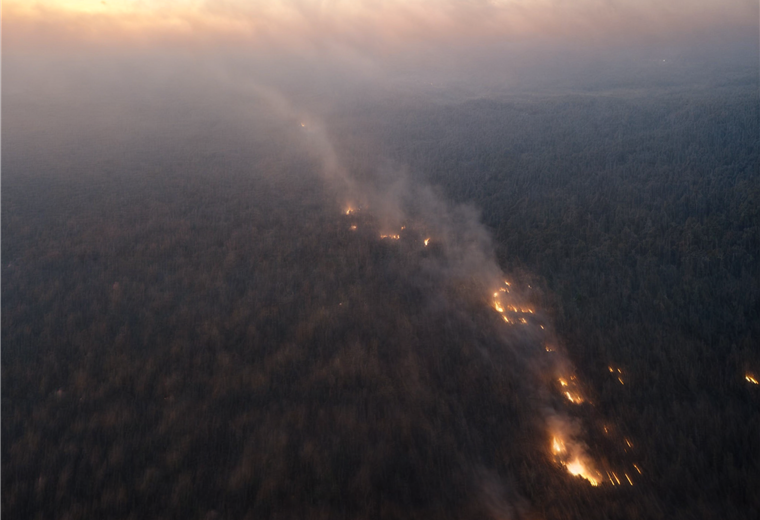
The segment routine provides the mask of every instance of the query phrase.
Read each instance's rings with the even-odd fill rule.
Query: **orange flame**
[[[587,480],[592,486],[596,486],[600,483],[598,479],[577,457],[575,460],[565,465],[567,469],[573,476],[579,476]]]
[[[751,383],[756,385],[760,384],[757,379],[755,379],[752,375],[746,374],[745,377],[746,380]]]

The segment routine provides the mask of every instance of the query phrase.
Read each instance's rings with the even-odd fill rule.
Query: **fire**
[[[499,302],[494,302],[494,306],[495,310],[500,313],[504,313],[504,309],[500,304]]]
[[[639,474],[642,474],[641,470],[639,468],[636,464],[633,464],[633,466]]]
[[[564,444],[561,440],[556,437],[554,437],[552,443],[552,450],[555,454],[559,454],[565,451],[565,447]]]
[[[345,214],[346,215],[351,215],[355,210],[351,207],[350,206],[346,209]]]
[[[430,239],[431,238],[427,238],[425,239],[424,240],[424,246],[427,247],[429,243]]]
[[[579,476],[589,481],[592,486],[597,486],[599,482],[598,478],[592,474],[592,473],[577,457],[575,460],[565,465],[567,469],[571,474],[575,476]]]
[[[302,127],[305,127],[306,126],[305,123],[300,123],[301,128]]]
[[[617,378],[620,383],[624,385],[624,384],[623,380],[619,377]]]
[[[626,473],[625,476],[631,486],[633,486],[633,484],[630,478]]]
[[[755,379],[752,375],[746,374],[745,377],[746,380],[751,383],[756,385],[760,384],[757,379]]]
[[[563,386],[568,386],[568,384],[566,380],[562,378],[559,378],[559,383]]]
[[[575,404],[579,404],[583,402],[583,400],[579,395],[575,394],[570,394],[572,393],[565,391],[565,395],[570,402]]]
[[[351,225],[350,227],[350,231],[351,229],[352,231],[357,229],[357,226],[355,225]]]
[[[396,234],[381,234],[380,237],[381,239],[385,239],[387,238],[391,239],[396,240],[400,239],[400,235]]]

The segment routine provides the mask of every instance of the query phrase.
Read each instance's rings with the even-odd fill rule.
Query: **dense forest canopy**
[[[280,65],[229,54],[226,70],[196,57],[118,57],[40,61],[11,58],[4,67],[2,218],[2,507],[12,518],[757,518],[760,510],[760,199],[760,112],[756,52],[741,49],[725,60],[693,50],[518,66],[524,74],[504,75],[467,56],[454,76],[443,61],[426,71],[400,69],[387,77],[354,75],[333,64]]]

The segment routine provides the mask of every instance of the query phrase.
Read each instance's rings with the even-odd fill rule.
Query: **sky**
[[[74,48],[133,48],[163,46],[186,48],[220,46],[262,51],[349,48],[373,56],[395,55],[416,46],[455,46],[545,40],[578,42],[597,46],[628,44],[633,41],[667,41],[702,37],[706,34],[757,34],[759,5],[753,0],[564,0],[321,0],[173,0],[7,0],[3,5],[3,52],[53,51]]]

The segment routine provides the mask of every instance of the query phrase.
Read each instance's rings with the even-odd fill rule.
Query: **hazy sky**
[[[7,0],[3,6],[4,51],[58,49],[70,46],[137,46],[170,45],[178,46],[230,45],[262,50],[315,48],[337,46],[356,47],[367,53],[401,53],[411,45],[453,45],[541,39],[570,40],[602,45],[635,40],[666,40],[698,36],[708,32],[757,32],[759,4],[754,0],[508,0],[355,0],[348,1],[278,0]]]

